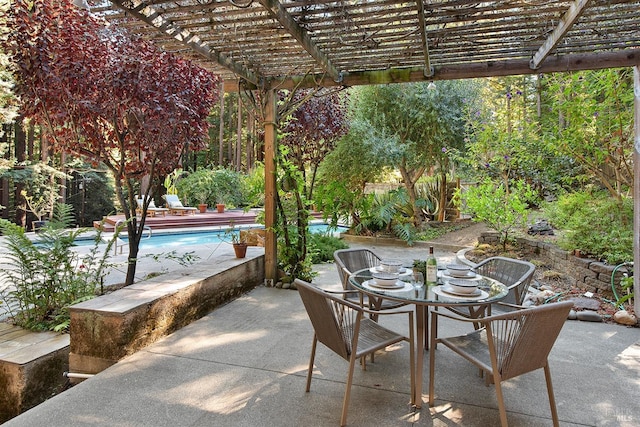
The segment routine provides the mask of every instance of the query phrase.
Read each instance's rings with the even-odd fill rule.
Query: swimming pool
[[[189,245],[195,245],[216,244],[224,242],[230,242],[230,236],[225,236],[225,230],[205,231],[195,231],[167,232],[152,234],[152,237],[148,238],[143,237],[138,248],[169,247],[169,248]],[[329,226],[326,224],[311,224],[309,227],[311,233],[325,233],[329,231]],[[94,240],[89,239],[76,240],[77,246],[92,245]],[[331,231],[338,233],[348,231],[348,227],[339,226],[336,230]],[[126,242],[127,240],[126,235],[119,238]]]

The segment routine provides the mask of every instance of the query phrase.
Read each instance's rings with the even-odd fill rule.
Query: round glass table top
[[[500,282],[484,276],[476,275],[466,278],[466,282],[473,281],[477,288],[469,294],[459,293],[448,284],[452,279],[442,272],[438,273],[438,285],[424,285],[420,288],[415,289],[411,282],[411,275],[402,276],[394,283],[378,284],[373,278],[369,268],[355,272],[349,279],[351,286],[373,297],[378,296],[397,301],[416,304],[433,305],[471,305],[488,304],[500,301],[508,294],[508,288]]]

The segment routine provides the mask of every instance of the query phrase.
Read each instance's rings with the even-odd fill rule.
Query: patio
[[[217,425],[250,426],[315,426],[338,425],[348,365],[324,347],[319,346],[311,392],[304,393],[312,329],[297,292],[261,286],[162,340],[125,359],[108,369],[8,422],[5,426],[194,426]],[[570,426],[635,426],[640,421],[640,403],[638,399],[640,360],[640,339],[637,329],[611,324],[567,321],[551,355],[550,362],[561,425]],[[499,421],[493,387],[487,388],[474,367],[443,348],[437,361],[436,384],[436,406],[430,411],[425,403],[422,410],[414,413],[409,405],[408,345],[400,345],[380,353],[366,371],[356,369],[348,422],[352,426],[386,425],[471,426],[496,425]],[[543,376],[541,370],[505,383],[505,400],[511,426],[545,426],[551,424]],[[335,266],[330,263],[316,266],[319,273],[314,282],[328,288],[340,287]],[[378,246],[375,250],[386,256],[411,259],[422,255],[423,248],[412,250],[398,247]],[[391,316],[384,325],[403,332],[406,318],[396,320]],[[454,253],[435,249],[440,260],[453,259]],[[456,333],[457,325],[443,322],[441,331]]]

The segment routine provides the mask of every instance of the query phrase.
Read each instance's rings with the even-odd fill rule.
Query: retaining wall
[[[96,374],[125,357],[192,322],[208,313],[218,306],[240,296],[264,282],[264,254],[258,256],[241,259],[220,257],[210,264],[203,263],[197,264],[187,274],[180,272],[163,275],[151,282],[147,281],[132,285],[109,294],[72,306],[71,310],[69,370],[75,373]]]
[[[520,249],[542,260],[553,269],[563,274],[570,279],[572,285],[580,289],[598,294],[610,299],[614,298],[611,286],[611,277],[616,266],[593,259],[575,256],[573,252],[563,250],[551,243],[525,238],[517,238],[517,243]],[[483,232],[478,239],[478,243],[494,244],[498,243],[498,234],[494,232]],[[617,294],[621,296],[620,281],[628,271],[625,267],[620,267],[615,274],[614,281]]]

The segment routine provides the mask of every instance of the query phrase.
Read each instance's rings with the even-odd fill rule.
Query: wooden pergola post
[[[273,286],[277,280],[277,243],[274,228],[276,221],[276,152],[277,148],[276,105],[276,96],[274,88],[266,91],[267,100],[264,115],[264,130],[265,128],[264,141],[265,189],[265,226],[266,230],[265,241],[265,285],[269,286]]]
[[[634,234],[633,248],[634,268],[633,285],[635,298],[634,299],[634,309],[636,316],[640,316],[640,271],[635,269],[640,267],[640,66],[633,66],[634,86],[634,151],[633,155],[634,173],[633,197],[634,201]]]

